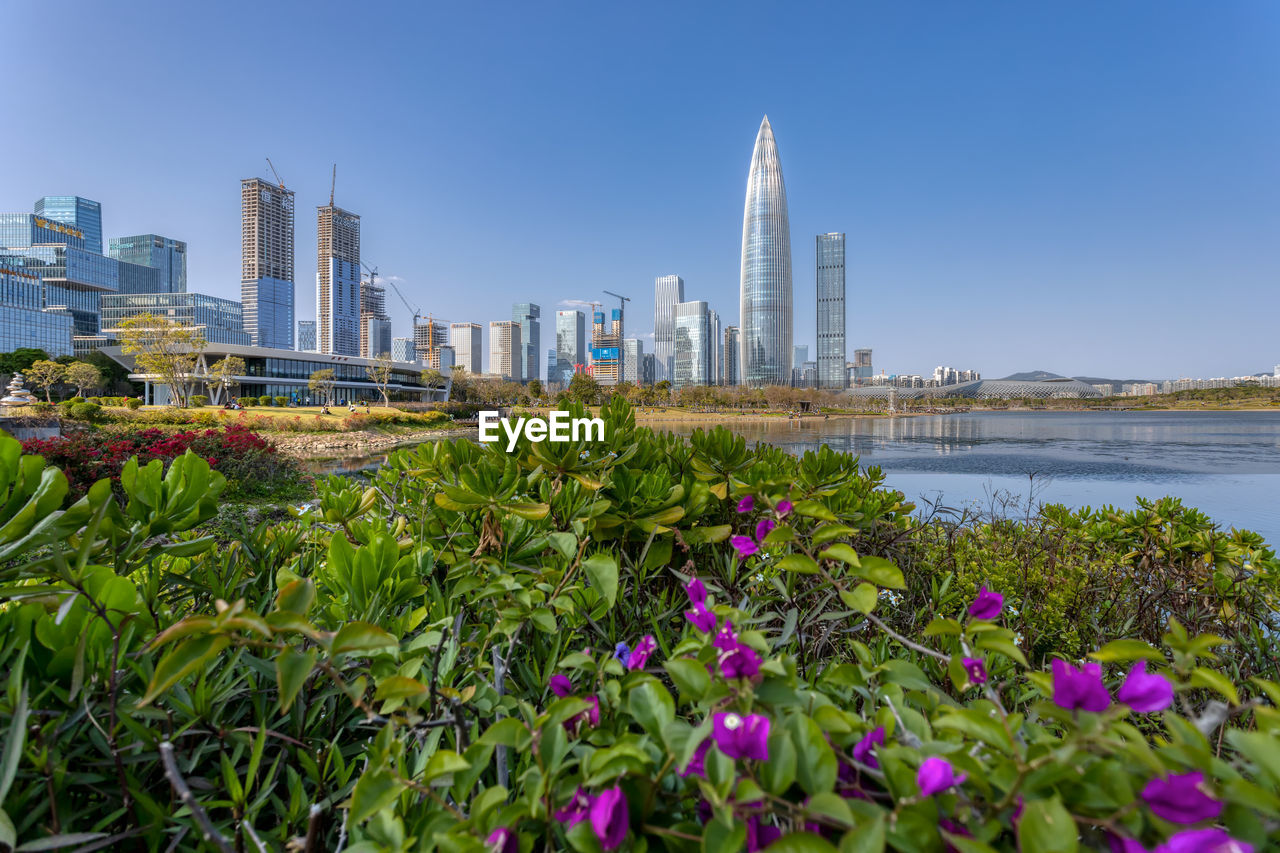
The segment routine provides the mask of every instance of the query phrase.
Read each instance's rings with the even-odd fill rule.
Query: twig
[[[303,853],[316,853],[319,849],[319,838],[321,830],[323,812],[319,805],[313,803],[310,807],[307,833],[304,842]]]
[[[160,744],[159,749],[166,776],[178,797],[189,809],[202,828],[204,840],[214,843],[224,853],[235,853],[233,846],[220,834],[194,796],[178,768],[174,757],[172,744],[167,740]]]

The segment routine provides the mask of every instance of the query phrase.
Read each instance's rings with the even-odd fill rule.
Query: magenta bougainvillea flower
[[[707,596],[707,592],[705,586],[700,579],[693,576],[685,587],[686,593],[692,605],[706,604]]]
[[[722,652],[718,660],[722,674],[726,679],[747,678],[753,678],[759,673],[761,660],[754,650],[747,646],[740,644],[730,651]]]
[[[885,745],[885,730],[883,726],[879,726],[864,736],[854,747],[852,753],[854,760],[868,767],[876,769],[880,766],[874,752],[876,747]]]
[[[1215,828],[1184,830],[1173,835],[1164,844],[1157,847],[1154,853],[1255,853],[1253,845],[1233,839],[1223,829]]]
[[[736,511],[740,513],[750,513],[754,508],[754,498],[750,495],[746,495],[737,503]]]
[[[693,624],[695,628],[705,633],[711,633],[715,631],[717,621],[715,616],[702,602],[694,603],[693,608],[684,613],[689,622]]]
[[[992,620],[999,616],[1003,606],[1003,595],[989,590],[986,585],[982,585],[976,597],[969,607],[968,612],[970,616],[977,619]]]
[[[569,678],[562,674],[557,674],[552,676],[549,682],[549,686],[553,694],[560,698],[564,698],[572,695],[573,689],[572,684]]]
[[[593,728],[598,726],[600,721],[600,713],[599,700],[596,695],[591,695],[583,698],[591,705],[586,712],[588,724]],[[580,716],[573,719],[576,721]]]
[[[628,670],[643,669],[649,657],[657,648],[656,639],[651,635],[645,635],[630,653],[625,665]]]
[[[923,762],[917,773],[917,782],[920,788],[921,795],[927,797],[942,792],[960,784],[967,778],[967,774],[963,773],[956,775],[952,766],[947,760],[939,757],[930,757]]]
[[[712,736],[718,749],[727,756],[734,759],[742,758],[763,761],[768,760],[768,750],[767,741],[770,729],[770,721],[762,715],[751,714],[742,715],[732,712],[722,712],[714,714]]]
[[[1130,671],[1116,695],[1117,700],[1139,713],[1150,713],[1163,711],[1172,705],[1174,696],[1173,686],[1167,678],[1156,673],[1148,674],[1146,670],[1146,661],[1139,661]]]
[[[690,776],[705,778],[705,757],[712,744],[712,739],[708,738],[703,740],[699,745],[689,763],[683,770],[679,771],[680,776],[686,778]]]
[[[776,511],[779,517],[784,517],[792,511],[793,505],[791,501],[784,498],[783,500],[779,501],[776,507]]]
[[[498,827],[486,838],[486,853],[518,853],[519,848],[517,836],[507,827]]]
[[[755,853],[766,848],[782,836],[782,832],[778,827],[763,823],[758,815],[753,815],[747,820],[747,853]]]
[[[1053,701],[1062,708],[1069,710],[1083,710],[1096,713],[1106,710],[1111,703],[1111,698],[1102,680],[1101,666],[1097,663],[1087,663],[1078,669],[1061,659],[1054,659],[1052,663],[1053,689]]]
[[[1203,773],[1198,770],[1186,773],[1170,775],[1166,778],[1157,777],[1150,780],[1141,792],[1141,796],[1153,813],[1159,817],[1174,823],[1189,824],[1217,818],[1224,805],[1205,790]]]
[[[760,550],[758,545],[751,537],[739,535],[731,537],[730,543],[737,552],[739,559],[743,559],[756,553]]]
[[[776,524],[772,519],[766,518],[762,518],[757,524],[755,532],[755,538],[762,543],[767,535],[775,528]]]
[[[629,820],[628,803],[619,785],[602,792],[593,799],[589,816],[592,828],[602,847],[606,851],[615,849],[621,845],[627,835]]]
[[[980,685],[985,683],[988,679],[987,670],[986,672],[984,662],[980,659],[966,657],[962,659],[962,663],[969,679],[974,685]]]
[[[592,799],[580,786],[567,805],[563,808],[556,811],[554,816],[556,820],[564,824],[566,831],[589,817]]]

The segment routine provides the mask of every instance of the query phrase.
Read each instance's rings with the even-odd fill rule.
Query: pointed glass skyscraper
[[[793,334],[792,270],[789,225],[786,194],[777,146],[769,120],[765,115],[756,138],[748,179],[743,225],[740,303],[740,351],[741,383],[752,386],[789,384]]]

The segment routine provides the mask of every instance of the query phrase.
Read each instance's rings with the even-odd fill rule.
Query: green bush
[[[282,395],[278,395],[273,397],[274,404],[278,407],[286,407],[289,402],[289,397]]]
[[[257,401],[260,406],[268,406],[272,405],[272,397],[268,395],[260,395]]]
[[[197,395],[199,394],[190,396],[190,406],[193,408],[203,408],[209,404],[209,397],[205,395]]]
[[[129,410],[135,411],[141,408],[143,404],[142,400],[139,398],[131,398],[126,399],[125,404]]]
[[[629,408],[608,403],[605,441],[482,446],[462,439],[395,451],[367,484],[336,476],[318,482],[316,499],[281,521],[246,521],[218,547],[200,526],[213,522],[224,480],[194,453],[122,472],[126,507],[109,512],[110,489],[97,486],[59,515],[65,482],[33,465],[0,465],[0,525],[10,543],[0,564],[0,729],[8,733],[2,805],[15,842],[52,849],[56,832],[162,850],[178,838],[211,848],[395,851],[672,850],[774,850],[1071,851],[1115,846],[1187,850],[1274,849],[1280,839],[1280,698],[1272,622],[1248,640],[1271,665],[1250,681],[1226,669],[1247,650],[1188,632],[1180,615],[1228,602],[1210,574],[1185,599],[1165,601],[1165,633],[1154,643],[1119,636],[1079,660],[1033,664],[1014,628],[1018,580],[967,595],[956,567],[893,560],[926,525],[877,472],[827,448],[796,458],[718,429],[683,439],[637,428]],[[1277,560],[1262,546],[1235,570],[1276,608]],[[17,459],[11,442],[0,439],[0,458]]]
[[[102,420],[102,410],[100,405],[91,401],[81,401],[72,403],[66,410],[66,415],[73,419],[87,421],[92,423]]]
[[[43,416],[54,413],[54,406],[46,402],[34,402],[28,406],[28,410],[32,415]]]
[[[237,398],[237,403],[243,407],[250,407],[256,405],[258,398],[245,396]]]

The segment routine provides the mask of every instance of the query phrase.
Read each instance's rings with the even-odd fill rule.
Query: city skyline
[[[516,9],[482,45],[479,19],[457,10],[433,13],[457,43],[430,34],[431,56],[360,72],[338,84],[345,94],[366,93],[378,106],[420,97],[413,112],[384,112],[394,132],[366,141],[309,133],[306,115],[320,94],[300,66],[272,59],[231,71],[239,45],[225,54],[197,44],[157,83],[179,119],[158,130],[133,126],[82,92],[69,93],[65,107],[113,130],[95,139],[6,137],[0,153],[14,163],[2,189],[13,211],[52,193],[74,194],[103,204],[103,237],[160,233],[188,244],[189,290],[236,298],[237,180],[270,176],[268,154],[303,207],[327,200],[332,161],[342,164],[339,192],[364,218],[364,254],[415,301],[454,321],[492,322],[521,300],[555,307],[565,298],[600,299],[603,287],[633,296],[627,324],[632,333],[652,330],[648,289],[656,276],[675,272],[733,326],[738,233],[745,137],[764,112],[784,136],[793,243],[835,230],[848,234],[848,348],[874,348],[879,366],[920,373],[939,363],[975,364],[992,377],[1036,368],[1074,375],[1233,375],[1264,370],[1274,361],[1264,312],[1238,309],[1268,296],[1280,271],[1275,245],[1278,122],[1272,105],[1280,74],[1269,58],[1280,18],[1275,6],[1249,2],[1206,11],[1187,4],[1135,4],[1121,8],[850,10],[834,15],[832,32],[814,35],[797,13],[780,12],[771,40],[797,67],[747,87],[737,79],[765,38],[702,10],[686,10],[672,29],[661,14],[635,14],[631,32],[616,34],[614,12],[592,10],[580,20]],[[130,28],[89,3],[67,23],[68,75],[89,74],[98,86],[119,85],[170,49],[153,22]],[[279,119],[249,137],[230,116],[244,104],[228,93],[268,73],[280,78]],[[637,64],[649,51],[687,52],[720,26],[744,44],[712,50],[681,74]],[[814,345],[813,259],[801,251],[794,259],[796,341]],[[300,16],[281,6],[276,24],[303,45],[308,33],[337,26],[336,9]],[[562,63],[534,44],[564,44],[607,31],[613,40]],[[192,24],[212,34],[233,30],[247,19],[225,8],[200,10]],[[561,126],[553,143],[511,132],[549,109]],[[1035,319],[1052,307],[1090,316],[1090,335]],[[37,62],[33,46],[18,43],[2,62],[17,69]],[[656,142],[639,128],[661,116],[680,130]],[[297,286],[295,319],[315,317],[311,287]],[[404,35],[423,36],[426,13],[405,8]],[[536,55],[528,77],[514,82],[501,69]],[[314,236],[299,228],[296,256],[314,257]],[[34,10],[17,8],[14,27],[35,26]],[[431,138],[420,154],[390,138]],[[102,65],[100,35],[123,61]],[[468,308],[476,292],[495,308],[482,315]],[[408,335],[408,319],[396,305],[394,334]],[[37,92],[20,91],[17,109],[34,108]],[[537,223],[519,214],[538,198]],[[833,49],[827,52],[803,49],[810,37]],[[588,110],[609,93],[618,106]],[[837,93],[833,104],[804,85]],[[483,113],[467,105],[496,96]]]

